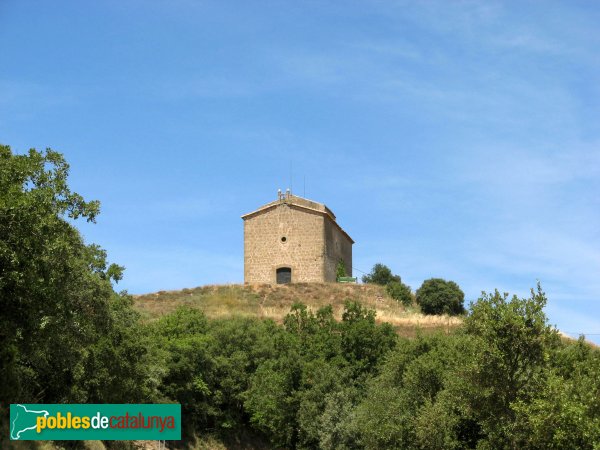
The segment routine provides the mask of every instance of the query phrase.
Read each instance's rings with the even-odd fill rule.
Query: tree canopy
[[[380,263],[376,263],[369,274],[363,276],[361,280],[365,283],[377,284],[386,287],[386,292],[390,297],[406,306],[410,306],[413,302],[413,298],[410,286],[403,283],[399,275],[394,275],[389,267]]]
[[[401,282],[401,278],[397,275],[393,275],[391,269],[385,265],[380,263],[376,263],[369,274],[363,275],[362,280],[365,283],[369,283],[376,284],[384,286],[393,281]]]
[[[25,155],[15,155],[8,146],[0,146],[0,377],[0,399],[3,403],[46,403],[104,401],[118,399],[123,402],[148,396],[154,388],[147,380],[144,358],[147,343],[137,324],[138,315],[131,307],[132,301],[126,293],[117,294],[111,284],[121,279],[123,268],[107,262],[106,252],[96,245],[87,245],[71,221],[82,218],[94,223],[99,211],[99,201],[87,201],[69,189],[67,182],[69,167],[62,155],[49,149],[42,152],[32,149]]]
[[[464,293],[455,282],[446,280],[439,278],[433,278],[424,281],[420,288],[416,292],[416,299],[417,303],[421,308],[422,312],[426,314],[446,314],[455,315],[464,313]]]

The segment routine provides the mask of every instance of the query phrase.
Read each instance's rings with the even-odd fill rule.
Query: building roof
[[[266,211],[274,208],[280,205],[285,204],[301,209],[318,213],[328,217],[353,244],[354,240],[341,227],[336,221],[336,217],[332,211],[324,204],[320,203],[288,193],[283,194],[279,194],[279,199],[266,204],[251,212],[240,216],[244,221]]]

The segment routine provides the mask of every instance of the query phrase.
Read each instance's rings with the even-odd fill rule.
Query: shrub
[[[386,285],[386,290],[388,294],[391,297],[401,303],[405,306],[410,306],[412,303],[412,296],[410,287],[402,282],[393,281]]]
[[[383,264],[377,263],[373,267],[370,273],[362,277],[363,283],[369,283],[381,285],[386,285],[393,281],[400,282],[401,280],[398,275],[393,275],[390,268]]]
[[[420,288],[416,292],[416,300],[424,314],[445,314],[456,315],[464,313],[464,293],[455,282],[446,280],[439,278],[434,278],[424,281]]]
[[[346,277],[347,273],[345,264],[343,260],[341,259],[340,258],[336,267],[336,278]]]

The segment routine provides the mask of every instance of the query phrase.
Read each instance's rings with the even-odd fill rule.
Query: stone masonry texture
[[[315,282],[336,281],[336,267],[341,258],[344,262],[348,276],[352,276],[352,250],[353,240],[337,223],[334,214],[325,205],[286,193],[279,194],[279,198],[242,217],[244,221],[244,283],[276,283],[276,270],[283,267],[291,268],[291,282]]]

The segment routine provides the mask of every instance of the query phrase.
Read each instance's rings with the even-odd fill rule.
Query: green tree
[[[386,285],[392,281],[401,282],[401,278],[397,275],[393,275],[391,269],[385,265],[380,263],[376,263],[369,274],[363,276],[362,279],[363,283],[369,283],[381,285]]]
[[[327,396],[339,392],[350,382],[347,369],[343,369],[332,363],[321,359],[317,359],[303,364],[301,384],[298,394],[299,402],[298,417],[299,441],[298,448],[318,448],[321,435],[324,431],[324,424],[318,419],[323,415],[327,405]]]
[[[363,448],[359,442],[359,431],[353,422],[353,418],[358,397],[362,394],[362,391],[353,386],[348,386],[341,390],[328,393],[324,398],[325,404],[325,408],[319,419],[319,448],[326,450],[351,450]]]
[[[110,281],[120,280],[123,268],[113,264],[107,265],[105,252],[95,245],[85,245],[81,236],[68,219],[84,218],[93,223],[100,209],[97,201],[87,202],[78,194],[71,191],[67,183],[69,167],[62,155],[49,149],[42,153],[32,149],[25,155],[15,155],[8,146],[0,146],[0,380],[0,399],[6,402],[43,402],[50,403],[71,400],[85,401],[85,393],[77,389],[85,371],[83,366],[86,349],[109,331],[111,326],[110,302],[115,294]]]
[[[424,314],[442,314],[456,315],[464,313],[464,293],[455,282],[446,280],[439,278],[433,278],[424,281],[420,288],[416,292],[416,301]]]
[[[516,405],[530,404],[547,383],[550,355],[556,349],[559,341],[557,331],[549,325],[543,310],[547,301],[545,294],[538,283],[537,292],[532,289],[530,298],[519,298],[514,296],[509,300],[508,294],[500,294],[497,290],[492,294],[483,293],[481,298],[470,307],[470,313],[464,322],[464,331],[479,341],[478,349],[471,364],[464,371],[464,384],[462,392],[466,407],[472,411],[482,428],[487,448],[522,448],[529,440],[529,436],[523,435],[519,438]],[[528,408],[520,407],[524,413]]]
[[[86,245],[72,222],[76,219],[84,218],[93,223],[99,212],[99,202],[87,202],[78,194],[71,191],[67,183],[69,167],[62,155],[49,149],[41,153],[33,149],[23,155],[14,155],[9,147],[0,145],[0,381],[0,404],[17,403],[154,402],[162,373],[156,347],[152,346],[127,293],[115,293],[112,283],[121,280],[123,268],[107,262],[106,252],[96,245]],[[9,410],[2,407],[0,411],[0,425],[4,428]],[[11,447],[1,436],[0,447]]]
[[[211,337],[206,334],[207,321],[203,313],[190,307],[180,307],[174,312],[160,319],[154,326],[154,335],[160,347],[167,352],[165,367],[166,372],[162,380],[160,390],[164,396],[181,404],[184,421],[183,433],[186,438],[192,435],[195,430],[201,430],[214,425],[214,417],[217,413],[212,403],[213,390],[216,376],[216,363],[210,349],[213,345]]]
[[[409,306],[412,305],[413,299],[410,287],[402,282],[392,281],[386,285],[386,291],[390,297],[399,302],[405,306]]]
[[[208,350],[213,357],[214,369],[214,376],[211,387],[211,406],[215,414],[212,419],[214,423],[213,429],[219,434],[231,436],[233,432],[238,431],[248,424],[248,416],[244,408],[245,392],[250,388],[250,379],[260,365],[266,361],[277,357],[280,353],[276,336],[281,333],[281,328],[272,321],[253,318],[234,317],[226,319],[213,320],[208,323],[207,333],[211,338]]]
[[[593,368],[594,372],[587,374],[578,369],[570,380],[551,372],[530,401],[519,400],[512,405],[516,415],[515,421],[517,438],[519,443],[527,443],[531,448],[550,449],[596,449],[600,440],[600,384],[597,379],[600,368],[597,360],[589,366]]]
[[[454,403],[452,398],[446,399],[445,390],[454,376],[455,370],[462,369],[468,359],[471,338],[467,336],[448,336],[439,334],[430,336],[419,336],[413,340],[401,339],[397,346],[387,357],[377,376],[368,383],[365,397],[357,407],[354,416],[354,425],[359,432],[359,438],[366,449],[391,448],[456,448],[459,440],[456,429],[460,419],[453,409]]]
[[[314,314],[302,303],[297,302],[292,305],[290,312],[284,317],[284,325],[287,331],[297,335],[303,340],[308,338],[315,333],[318,326]]]
[[[397,337],[391,325],[387,323],[378,325],[375,321],[376,312],[362,306],[359,302],[346,301],[341,323],[339,328],[341,332],[341,354],[346,360],[356,377],[363,376],[375,371],[378,365],[389,351],[395,346]]]
[[[296,393],[300,388],[303,361],[298,352],[296,339],[290,335],[280,335],[278,339],[281,352],[278,357],[267,360],[259,366],[250,379],[250,386],[245,395],[244,407],[250,415],[250,422],[256,429],[267,434],[275,445],[285,448],[295,448],[298,441],[298,426],[297,419],[299,404],[299,398]]]
[[[311,311],[303,304],[299,303],[295,303],[284,319],[284,325],[287,331],[297,336],[300,346],[301,353],[309,360],[322,358],[328,360],[340,356],[341,351],[340,348],[341,343],[339,327],[341,326],[335,321],[331,305],[326,306],[319,309],[316,314]]]
[[[89,403],[147,403],[157,399],[158,389],[165,372],[165,351],[157,346],[149,329],[140,323],[140,315],[133,307],[133,298],[123,293],[113,295],[109,307],[109,318],[111,325],[103,335],[87,349],[83,364],[83,372],[81,387],[85,393],[85,401]]]

